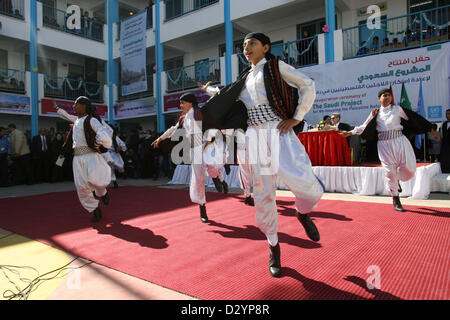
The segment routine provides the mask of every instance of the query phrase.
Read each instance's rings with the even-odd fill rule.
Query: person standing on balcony
[[[185,135],[191,146],[191,168],[190,191],[191,202],[199,204],[201,221],[205,224],[208,220],[205,203],[206,203],[205,188],[206,174],[208,173],[213,180],[217,190],[221,193],[224,189],[228,190],[228,184],[224,181],[222,169],[223,162],[215,165],[211,164],[206,164],[204,155],[204,150],[208,147],[213,147],[203,141],[202,126],[202,117],[195,94],[187,93],[180,96],[180,105],[182,112],[178,122],[173,126],[167,130],[151,144],[154,148],[158,148],[161,141],[171,138],[178,129],[185,128]],[[210,141],[214,132],[211,129],[209,139]],[[222,150],[222,161],[223,159],[223,148]]]
[[[385,180],[385,186],[390,192],[393,198],[394,209],[401,212],[405,211],[400,202],[399,194],[402,190],[399,181],[407,181],[414,177],[416,168],[416,157],[412,145],[406,136],[421,134],[431,131],[431,123],[418,114],[410,110],[391,104],[392,98],[389,87],[378,91],[378,98],[381,105],[380,108],[372,110],[365,122],[361,125],[356,127],[351,131],[343,131],[341,134],[345,137],[349,137],[353,135],[359,135],[368,141],[372,141],[377,140],[377,144],[378,154],[382,165],[386,173]]]
[[[314,175],[310,160],[305,149],[292,129],[300,123],[313,104],[316,95],[314,82],[299,70],[274,57],[270,52],[270,38],[261,33],[249,33],[244,40],[244,55],[252,65],[240,74],[237,81],[223,88],[209,100],[201,109],[204,119],[218,128],[247,128],[246,135],[249,139],[249,155],[252,175],[255,206],[256,223],[266,236],[269,244],[269,273],[274,277],[281,276],[280,245],[278,239],[278,215],[276,203],[276,182],[278,177],[296,196],[296,217],[305,229],[307,236],[314,241],[320,241],[320,235],[314,223],[307,214],[316,207],[324,192],[324,187],[321,181]]]
[[[75,100],[74,109],[77,116],[70,115],[64,110],[56,106],[56,102],[54,100],[53,105],[60,117],[74,123],[71,134],[73,141],[74,156],[73,161],[73,170],[74,180],[79,200],[82,205],[88,212],[93,214],[90,222],[97,222],[101,219],[102,215],[99,205],[99,201],[95,197],[101,197],[102,201],[105,205],[109,205],[109,196],[106,188],[109,184],[111,180],[111,169],[103,158],[100,153],[106,152],[112,145],[112,140],[110,134],[103,125],[100,118],[96,112],[96,107],[92,105],[90,100],[84,96],[80,96]]]

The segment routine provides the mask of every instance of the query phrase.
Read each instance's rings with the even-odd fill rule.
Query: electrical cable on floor
[[[17,293],[10,289],[5,290],[3,293],[3,298],[10,300],[17,298],[20,300],[27,300],[32,291],[36,290],[43,281],[57,279],[60,273],[65,270],[70,270],[69,272],[74,271],[72,270],[80,269],[94,262],[90,261],[78,267],[71,268],[67,267],[79,258],[78,256],[71,261],[65,265],[61,267],[48,272],[43,274],[39,276],[39,273],[35,268],[27,266],[0,265],[0,269],[5,276],[11,284],[13,284],[17,291]],[[30,269],[35,271],[38,275],[32,280],[26,278],[22,278],[19,271],[14,269]],[[9,271],[9,272],[19,276],[20,281],[24,282],[29,284],[24,289],[20,289],[17,284],[13,281],[8,276],[5,271]],[[52,276],[47,278],[43,278],[44,276],[49,275],[56,272],[58,272]]]

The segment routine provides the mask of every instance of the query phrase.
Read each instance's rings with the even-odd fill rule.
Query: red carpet
[[[104,217],[99,224],[91,224],[88,216],[82,209],[74,192],[55,193],[21,198],[0,199],[0,227],[49,244],[98,263],[177,291],[203,299],[449,299],[450,210],[405,206],[409,213],[396,213],[391,205],[355,202],[321,200],[318,207],[311,215],[321,234],[321,240],[318,244],[309,240],[294,215],[293,198],[279,198],[279,233],[283,271],[283,277],[278,279],[271,278],[268,271],[268,244],[263,234],[255,227],[254,208],[243,205],[242,196],[207,193],[207,209],[211,222],[207,224],[200,223],[198,207],[190,202],[187,190],[159,189],[147,187],[122,187],[111,191],[110,207],[103,207]],[[379,271],[380,289],[368,290],[366,280],[371,280],[377,267]]]

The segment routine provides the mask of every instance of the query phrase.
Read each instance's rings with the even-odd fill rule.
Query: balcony
[[[165,0],[165,4],[166,12],[165,21],[168,21],[177,18],[186,14],[200,9],[215,3],[219,3],[219,0]]]
[[[204,83],[210,81],[213,83],[220,83],[221,79],[220,68],[220,60],[221,59],[217,58],[213,60],[206,59],[196,63],[196,64],[166,71],[167,79],[167,92],[171,92],[182,91],[189,89],[196,88],[198,82]]]
[[[93,40],[103,42],[104,40],[103,34],[103,30],[104,24],[95,18],[82,17],[81,22],[80,29],[76,29],[72,30],[67,27],[67,19],[70,15],[63,11],[47,5],[42,4],[43,12],[43,26],[58,30],[75,35]]]
[[[95,83],[74,79],[55,77],[51,77],[47,75],[44,75],[44,96],[46,97],[63,99],[70,100],[74,100],[80,96],[86,96],[91,99],[92,102],[103,103],[103,93],[104,83]]]
[[[118,98],[119,102],[128,101],[134,100],[142,98],[149,97],[153,96],[153,74],[147,74],[147,89],[146,91],[133,94],[124,96],[123,94],[122,96],[122,86],[123,82],[122,81],[119,83],[118,90]]]
[[[381,29],[368,29],[365,23],[349,28],[343,29],[343,41],[344,59],[349,59],[357,57],[421,47],[444,42],[449,41],[449,11],[450,5],[392,18],[381,20]]]
[[[24,0],[0,0],[0,14],[8,15],[9,16],[23,20],[24,20]]]
[[[6,69],[0,68],[0,91],[5,92],[24,94],[26,93],[25,86],[25,71],[12,69]]]
[[[287,42],[284,44],[283,55],[280,59],[289,64],[297,68],[305,67],[318,64],[318,36],[316,35],[314,36]],[[239,72],[240,73],[246,68],[250,65],[242,52],[237,54],[238,58]]]

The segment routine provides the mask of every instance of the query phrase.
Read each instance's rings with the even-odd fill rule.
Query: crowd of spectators
[[[30,131],[23,132],[17,129],[15,124],[11,123],[6,127],[0,127],[0,187],[23,184],[52,183],[67,181],[73,181],[72,161],[73,157],[71,145],[71,141],[68,137],[69,131],[58,132],[53,128],[41,128],[38,135],[31,137]],[[115,172],[118,178],[129,179],[157,179],[165,176],[171,179],[176,166],[170,161],[169,148],[152,148],[151,143],[159,136],[154,132],[135,129],[130,131],[119,131],[119,136],[127,145],[127,152],[120,152],[125,164],[123,173]],[[61,166],[56,164],[59,157],[65,157]],[[63,147],[66,140],[69,142]]]

